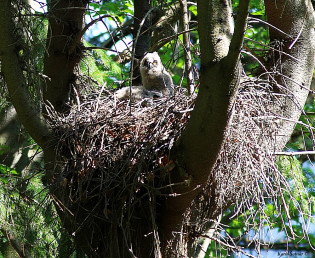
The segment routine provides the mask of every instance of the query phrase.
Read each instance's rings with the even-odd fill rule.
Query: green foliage
[[[10,253],[15,256],[14,248],[10,248],[10,244],[7,236],[9,235],[17,239],[24,248],[29,252],[32,257],[69,257],[68,254],[74,251],[69,236],[60,230],[61,224],[51,199],[48,194],[48,190],[42,182],[43,171],[40,167],[40,159],[33,156],[33,162],[26,168],[21,171],[7,165],[0,163],[0,257],[6,257]],[[38,154],[39,149],[32,139],[25,137],[25,140],[20,147]],[[10,146],[4,145],[0,145],[2,157],[16,155],[11,152]],[[67,255],[62,255],[61,240],[68,238],[67,251]]]
[[[87,13],[92,19],[96,19],[103,15],[107,15],[103,20],[106,27],[107,31],[103,32],[99,32],[99,34],[90,38],[91,43],[97,45],[102,38],[111,36],[110,33],[116,28],[121,26],[125,22],[133,16],[133,9],[134,9],[132,0],[126,0],[122,1],[103,1],[103,3],[90,3]]]
[[[13,169],[3,165],[0,165],[1,178],[0,183],[0,214],[1,228],[13,235],[23,243],[24,242],[28,250],[33,250],[32,253],[35,257],[43,257],[47,255],[46,248],[46,243],[51,243],[50,248],[56,249],[57,247],[54,240],[55,238],[51,231],[51,224],[48,228],[45,221],[52,220],[53,216],[53,213],[48,211],[51,204],[47,204],[47,191],[42,191],[43,187],[39,175],[35,175],[31,180],[24,180],[20,177],[15,177],[18,173]],[[0,253],[4,248],[7,240],[3,235],[0,241]],[[47,208],[44,211],[43,207]]]
[[[303,169],[300,161],[295,157],[291,157],[283,156],[278,159],[278,166],[280,170],[286,178],[289,183],[291,187],[290,193],[291,197],[299,203],[299,207],[295,207],[297,203],[290,201],[290,210],[294,216],[292,218],[298,222],[300,214],[309,214],[309,208],[311,207],[313,214],[315,211],[315,183],[314,185],[315,177],[315,173],[311,173],[311,171],[307,169]],[[301,209],[302,213],[297,210],[297,208]],[[290,196],[286,196],[289,199]]]
[[[293,227],[296,238],[291,238],[294,236],[290,234],[289,225],[287,224],[285,225],[286,231],[290,237],[290,242],[292,242],[297,245],[306,244],[304,245],[309,246],[309,240],[304,238],[303,235],[306,229],[306,225],[303,225],[304,221],[308,224],[310,222],[314,224],[315,222],[314,217],[312,218],[312,214],[315,214],[315,172],[308,169],[302,169],[301,162],[295,157],[285,157],[287,156],[279,158],[278,164],[279,168],[283,173],[291,187],[290,193],[285,193],[285,199],[288,205],[288,208],[290,212],[290,218],[288,218]],[[315,236],[311,234],[307,235],[310,239],[310,243],[315,243]],[[277,218],[277,227],[281,229],[282,222],[281,218]],[[287,217],[286,214],[282,214],[284,218]]]
[[[48,23],[47,19],[40,16],[34,16],[34,17],[20,21],[24,26],[24,31],[19,34],[23,40],[23,49],[20,50],[20,58],[24,63],[24,72],[27,82],[29,90],[32,95],[37,103],[40,98],[40,90],[39,86],[42,82],[42,76],[44,65],[43,58],[45,53],[47,32],[48,28]]]
[[[195,5],[190,5],[192,6],[189,6],[188,10],[191,12],[193,12],[191,13],[195,16],[197,16],[197,6]]]
[[[74,251],[73,247],[68,235],[60,229],[61,225],[52,202],[48,194],[48,189],[42,184],[42,172],[39,170],[24,178],[14,169],[0,164],[0,231],[9,233],[19,240],[19,242],[24,245],[32,257],[66,257]],[[5,255],[8,245],[8,240],[4,234],[0,235],[0,255]],[[67,256],[61,254],[65,252],[62,245],[67,240]]]
[[[264,6],[264,1],[262,0],[251,0],[250,3],[250,13],[253,15],[264,15],[265,11]],[[236,10],[239,4],[239,0],[233,0],[232,3],[233,9]]]
[[[294,151],[312,150],[314,146],[314,138],[313,133],[314,133],[310,127],[314,127],[315,123],[315,114],[314,116],[315,108],[315,98],[310,96],[307,101],[304,107],[304,113],[301,115],[299,123],[298,122],[296,126],[290,140],[287,145],[287,148]],[[304,156],[302,156],[298,158],[301,162],[305,162],[308,158]]]
[[[117,18],[121,23],[124,19],[124,16],[128,15],[133,15],[133,1],[129,0],[126,0],[122,1],[106,1],[102,4],[98,3],[90,3],[90,7],[91,7],[96,11],[94,12],[93,10],[93,15],[97,16],[100,14],[107,14]]]
[[[19,174],[16,170],[9,167],[3,164],[0,164],[0,180],[1,182],[6,184],[7,182],[8,184],[8,177],[9,175],[13,176],[17,176]]]
[[[268,26],[262,22],[265,18],[265,11],[264,4],[262,0],[257,0],[253,1],[250,1],[250,11],[248,27],[245,33],[244,44],[243,58],[244,68],[248,75],[251,76],[253,72],[255,74],[255,70],[261,66],[260,62],[264,63],[266,59],[266,55],[269,49],[268,47],[269,39],[268,30]]]
[[[39,18],[36,18],[32,19],[32,24],[29,29],[32,36],[32,41],[29,42],[32,43],[31,48],[30,55],[31,53],[31,60],[35,60],[36,69],[38,72],[42,72],[44,66],[43,62],[43,58],[39,58],[44,56],[46,44],[46,39],[48,27],[48,20],[46,19]]]
[[[229,257],[229,254],[227,250],[226,249],[219,246],[213,241],[211,241],[210,245],[208,247],[205,255],[204,258],[222,257]]]
[[[93,78],[101,85],[105,84],[112,85],[114,81],[122,80],[122,71],[119,65],[115,62],[108,56],[104,50],[98,49],[94,49],[86,53],[81,62],[80,67],[82,72],[86,75]],[[87,42],[84,42],[86,47],[94,47],[93,45]]]
[[[9,146],[0,144],[0,155],[2,155],[8,152],[10,148]]]

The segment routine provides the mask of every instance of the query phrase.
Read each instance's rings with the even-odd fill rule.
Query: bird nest
[[[278,168],[275,152],[279,148],[276,142],[278,135],[278,130],[283,116],[279,112],[279,106],[287,96],[275,93],[269,81],[255,78],[245,78],[241,83],[234,107],[233,113],[229,122],[221,149],[212,172],[205,187],[186,214],[182,229],[178,234],[176,243],[178,252],[173,254],[177,256],[181,254],[186,254],[191,250],[198,250],[202,253],[206,252],[211,240],[217,244],[218,256],[222,250],[245,254],[250,257],[255,257],[244,251],[238,244],[242,238],[246,236],[250,239],[249,231],[255,234],[266,234],[272,227],[273,216],[268,212],[267,205],[271,203],[275,204],[274,217],[281,216],[283,220],[290,224],[286,219],[291,217],[285,209],[286,218],[282,217],[281,212],[288,202],[292,201],[297,202],[290,194],[292,188],[300,184],[300,177],[293,180],[288,184],[287,180]],[[230,227],[220,222],[220,218],[225,216],[229,217],[222,219],[226,222],[239,216],[243,224],[240,235],[232,236],[226,230]],[[260,244],[268,245],[263,239],[253,238],[248,242],[256,247],[259,253]],[[284,195],[291,196],[288,200],[284,200]],[[200,244],[200,238],[203,239],[204,244]],[[227,214],[222,213],[228,209]],[[279,201],[279,195],[283,202]],[[189,244],[193,244],[193,249]]]
[[[185,126],[194,103],[194,98],[189,97],[179,88],[175,97],[165,97],[153,99],[144,99],[136,103],[131,103],[127,100],[118,100],[113,93],[103,97],[91,94],[81,103],[72,106],[68,115],[50,114],[55,117],[53,127],[56,134],[60,137],[58,151],[60,159],[58,162],[61,167],[61,175],[70,186],[74,188],[71,192],[71,200],[81,202],[84,195],[86,200],[95,194],[118,187],[122,189],[132,184],[138,187],[148,184],[155,179],[157,175],[161,176],[162,170],[172,170],[172,165],[168,158],[169,151]],[[90,189],[91,179],[95,188]]]
[[[85,208],[86,216],[85,224],[93,223],[93,218],[102,216],[109,226],[123,228],[130,243],[134,238],[129,231],[130,225],[134,225],[133,219],[139,215],[138,211],[149,195],[153,198],[161,193],[167,186],[169,182],[169,173],[174,168],[174,164],[169,158],[169,152],[185,127],[194,104],[194,97],[190,97],[185,94],[184,89],[178,88],[174,97],[148,98],[134,103],[127,100],[118,100],[113,92],[108,92],[105,96],[98,93],[86,95],[84,100],[72,106],[70,112],[65,115],[58,114],[48,107],[54,131],[59,139],[57,154],[56,171],[58,171],[54,186],[61,196],[66,195],[70,201],[67,205],[68,210],[73,210],[80,206]],[[82,221],[77,221],[78,227],[82,226]],[[105,252],[111,254],[110,250]],[[154,217],[157,214],[150,214]]]
[[[174,97],[166,97],[154,99],[145,99],[136,103],[131,103],[127,100],[121,101],[115,98],[115,94],[109,93],[104,96],[99,93],[90,94],[72,106],[68,115],[62,115],[51,112],[54,130],[59,139],[57,167],[59,167],[59,186],[68,194],[71,205],[84,205],[87,212],[85,223],[90,222],[92,212],[96,217],[101,216],[111,224],[119,225],[125,232],[127,243],[132,242],[133,237],[129,230],[130,222],[137,213],[143,199],[147,198],[154,202],[163,191],[163,188],[169,187],[169,174],[174,167],[173,161],[169,159],[169,153],[172,147],[181,134],[190,116],[190,112],[194,106],[195,96],[187,96],[183,89],[178,88]],[[178,252],[182,254],[187,252],[183,246],[187,246],[188,238],[197,238],[203,235],[214,212],[221,213],[227,204],[237,204],[235,213],[238,214],[258,203],[264,207],[266,197],[276,197],[281,186],[285,185],[286,181],[278,171],[272,152],[278,120],[265,119],[269,115],[273,114],[273,104],[276,98],[269,87],[269,82],[249,79],[242,81],[222,148],[217,160],[214,170],[204,190],[186,215],[186,220],[181,234],[189,237],[180,237]],[[151,209],[149,222],[153,224],[151,229],[157,229],[154,220],[156,216],[155,209]],[[216,196],[210,198],[209,192],[215,192]],[[223,241],[220,236],[215,236],[214,240]],[[213,206],[214,199],[218,210],[214,211]]]

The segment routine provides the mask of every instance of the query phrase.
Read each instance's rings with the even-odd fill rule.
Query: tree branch
[[[38,110],[31,101],[29,93],[27,89],[26,81],[21,66],[21,61],[19,55],[19,51],[22,50],[20,41],[14,33],[16,30],[15,26],[13,22],[12,11],[13,11],[9,0],[0,0],[0,33],[1,37],[0,42],[0,52],[2,64],[2,69],[10,96],[13,105],[14,105],[20,121],[31,136],[44,150],[48,148],[52,140],[52,134],[47,124]]]
[[[187,85],[188,93],[191,94],[193,93],[195,85],[192,61],[190,45],[190,35],[188,31],[189,29],[189,23],[188,14],[187,1],[185,0],[180,0],[181,7],[182,11],[182,20],[181,18],[182,26],[182,31],[186,31],[183,35],[183,46],[185,53],[185,68],[187,79]]]
[[[223,61],[227,54],[230,43],[231,33],[233,29],[232,7],[229,1],[208,0],[208,1],[198,1],[198,29],[200,42],[201,52],[200,87],[194,110],[191,113],[191,117],[181,137],[172,150],[171,158],[175,161],[177,165],[176,169],[172,174],[172,183],[187,182],[172,189],[172,191],[176,193],[175,197],[171,197],[166,200],[165,209],[163,212],[162,227],[166,235],[164,241],[166,241],[172,238],[172,232],[181,222],[186,209],[190,206],[192,201],[200,192],[207,181],[218,156],[224,137],[225,132],[230,115],[230,107],[233,100],[233,96],[229,94],[231,86],[231,74],[226,73]],[[214,201],[214,208],[212,212],[212,219],[216,220],[220,213],[220,204],[216,209]],[[218,19],[223,23],[217,23]]]
[[[5,229],[1,229],[2,234],[6,237],[10,244],[17,253],[21,258],[30,258],[32,257],[29,253],[27,249],[25,247],[16,237],[11,234],[6,230]]]
[[[315,151],[298,151],[294,152],[290,151],[291,152],[275,152],[271,154],[276,155],[280,155],[289,156],[304,155],[315,155]]]
[[[110,15],[103,15],[98,18],[94,20],[93,20],[84,27],[81,32],[76,35],[71,46],[69,48],[68,53],[69,55],[73,54],[75,49],[80,43],[82,38],[88,29],[96,23],[104,18],[109,17],[113,17]]]
[[[247,20],[249,12],[249,0],[242,0],[244,1],[239,1],[239,3],[236,21],[235,30],[233,34],[229,48],[229,50],[228,54],[226,58],[228,60],[227,65],[229,65],[231,71],[233,71],[237,68],[239,60],[241,50],[247,25]]]
[[[272,61],[278,65],[274,69],[274,77],[277,82],[278,88],[276,90],[281,92],[285,96],[282,100],[283,105],[280,110],[276,110],[280,116],[284,117],[292,121],[298,121],[309,92],[315,61],[315,33],[314,29],[315,25],[314,10],[310,0],[280,0],[278,1],[265,1],[265,5],[268,22],[273,26],[269,28],[270,36],[270,42],[278,49],[273,51],[275,59]],[[281,150],[285,145],[289,138],[295,126],[295,123],[289,123],[283,120],[279,127],[276,138],[277,144],[277,150]],[[287,55],[282,55],[283,51]]]
[[[123,38],[132,33],[134,28],[133,29],[132,23],[133,25],[133,19],[126,20],[122,26],[118,27],[113,31],[111,33],[110,37],[102,43],[102,47],[107,48],[111,48],[115,43],[116,42]]]
[[[234,23],[232,15],[233,13],[231,4],[229,0],[206,0],[204,1],[199,1],[197,5],[198,15],[198,24],[200,41],[201,55],[202,62],[212,63],[216,63],[226,56],[228,52],[230,43],[234,28]]]

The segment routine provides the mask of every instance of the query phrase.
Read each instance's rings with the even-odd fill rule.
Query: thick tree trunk
[[[267,18],[269,23],[274,26],[269,28],[270,36],[270,41],[274,48],[276,48],[280,51],[274,53],[275,60],[271,60],[274,66],[274,75],[278,84],[277,89],[286,96],[282,100],[282,106],[278,108],[277,113],[282,117],[275,141],[278,150],[281,150],[289,139],[297,121],[299,118],[309,92],[312,76],[314,70],[315,56],[315,14],[310,0],[290,0],[270,1],[266,0],[265,5]]]
[[[23,49],[24,44],[23,41],[23,36],[13,33],[17,31],[13,22],[13,9],[9,0],[0,0],[0,36],[1,34],[0,43],[0,49],[2,70],[5,78],[5,82],[9,92],[11,101],[12,102],[17,113],[20,121],[31,136],[43,149],[47,151],[51,150],[50,146],[52,139],[51,131],[38,111],[38,110],[32,101],[29,93],[22,68],[22,61],[19,55],[19,51],[27,51],[27,49]]]
[[[44,74],[48,77],[43,86],[44,99],[52,104],[56,111],[63,112],[67,110],[68,108],[66,104],[70,99],[71,89],[71,85],[74,81],[74,69],[80,61],[82,54],[80,47],[81,42],[78,38],[81,34],[84,18],[84,14],[86,10],[87,0],[52,0],[49,4],[49,23],[44,64]]]
[[[186,128],[181,138],[173,151],[173,157],[177,164],[177,171],[173,173],[172,182],[186,182],[183,185],[173,188],[175,195],[167,199],[163,213],[163,218],[161,228],[161,234],[164,235],[164,246],[172,237],[172,231],[177,230],[183,218],[185,211],[206,183],[219,153],[228,121],[230,117],[232,105],[237,91],[239,74],[239,56],[244,34],[248,12],[249,1],[242,1],[239,14],[237,20],[235,33],[233,35],[233,27],[232,10],[231,1],[205,1],[198,3],[198,28],[200,40],[201,54],[200,89],[193,112]],[[218,209],[214,209],[213,214],[215,218],[218,214]]]

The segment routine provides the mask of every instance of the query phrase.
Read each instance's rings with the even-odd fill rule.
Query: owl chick
[[[172,78],[170,74],[166,70],[162,63],[160,58],[157,52],[147,53],[145,57],[142,60],[140,64],[140,70],[142,81],[143,86],[146,90],[151,91],[157,91],[161,92],[165,95],[174,95]]]

